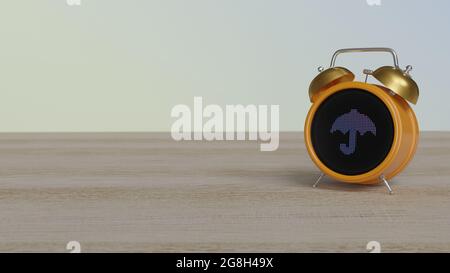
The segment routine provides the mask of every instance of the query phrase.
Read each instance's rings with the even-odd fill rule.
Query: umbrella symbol
[[[346,155],[350,155],[354,153],[357,145],[356,140],[357,133],[359,132],[361,136],[362,136],[369,132],[376,136],[376,127],[372,120],[367,116],[358,112],[359,111],[353,108],[350,112],[342,115],[335,120],[332,126],[330,133],[335,133],[333,132],[339,131],[345,134],[349,131],[349,141],[348,145],[343,143],[340,144],[340,151]]]

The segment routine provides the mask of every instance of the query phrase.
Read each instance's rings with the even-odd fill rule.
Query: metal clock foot
[[[389,192],[389,194],[391,194],[392,196],[393,192],[393,191],[384,175],[382,175],[381,177],[380,175],[380,180],[383,181],[383,182],[387,188]]]
[[[320,175],[313,186],[313,188],[317,188],[318,185],[324,176],[326,174],[322,173]]]

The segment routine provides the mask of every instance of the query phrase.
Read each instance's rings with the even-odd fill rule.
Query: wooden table
[[[73,240],[80,241],[83,252],[114,251],[153,252],[196,251],[231,252],[365,252],[368,241],[380,241],[383,252],[399,252],[450,251],[450,133],[424,133],[415,159],[404,173],[393,181],[394,195],[390,196],[383,185],[371,186],[356,186],[325,180],[317,190],[311,187],[319,173],[308,158],[301,133],[285,133],[281,135],[280,148],[277,152],[260,152],[258,142],[174,142],[168,133],[147,133],[87,134],[0,134],[0,251],[65,252],[67,242]]]

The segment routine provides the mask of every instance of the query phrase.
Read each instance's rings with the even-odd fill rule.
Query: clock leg
[[[326,174],[322,173],[320,175],[313,186],[313,188],[316,188],[324,176]]]
[[[389,184],[384,175],[382,175],[381,177],[380,175],[380,180],[384,183],[388,190],[391,195],[393,194],[393,191]]]

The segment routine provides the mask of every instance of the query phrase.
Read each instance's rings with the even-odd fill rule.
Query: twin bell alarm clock
[[[326,70],[319,68],[319,73],[312,81],[309,88],[309,96],[312,104],[306,119],[304,133],[307,150],[312,160],[322,173],[314,185],[315,188],[322,178],[326,175],[337,181],[356,184],[369,184],[384,183],[392,194],[392,190],[388,181],[400,173],[408,164],[414,156],[419,138],[418,122],[410,104],[416,104],[419,97],[419,89],[416,83],[409,74],[412,67],[408,65],[405,70],[400,68],[396,52],[389,48],[352,48],[338,50],[333,55],[330,68]],[[384,66],[372,71],[367,69],[362,72],[366,75],[365,82],[355,81],[355,75],[349,70],[343,67],[335,66],[337,56],[343,53],[352,53],[355,52],[385,52],[391,54],[393,58],[393,66]],[[374,77],[380,84],[372,84],[367,82],[369,76]]]

